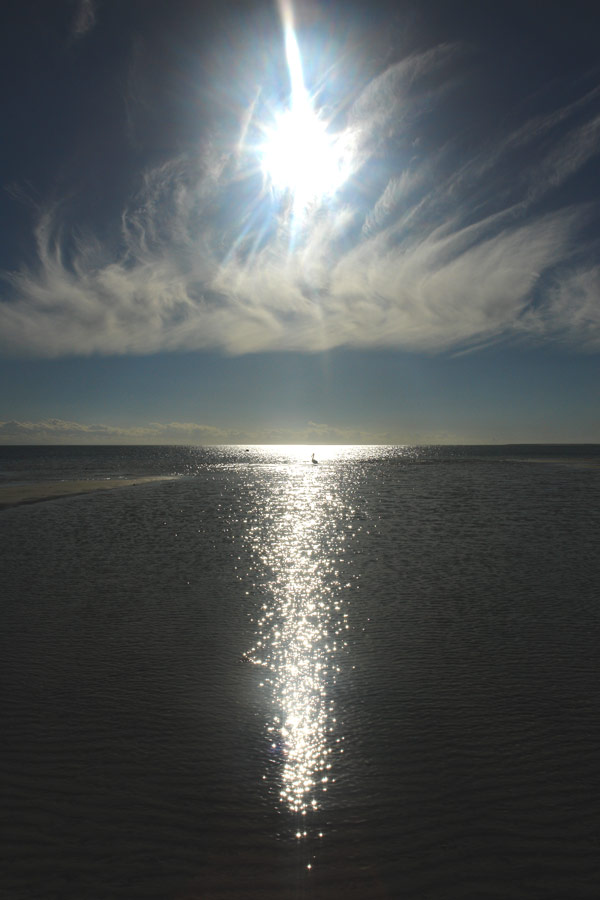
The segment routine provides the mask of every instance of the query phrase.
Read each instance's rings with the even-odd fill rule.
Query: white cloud
[[[164,444],[213,446],[223,444],[257,444],[261,443],[290,444],[398,443],[399,435],[388,432],[367,431],[355,428],[343,428],[323,423],[310,422],[294,428],[260,428],[253,430],[228,429],[200,423],[150,423],[146,425],[129,427],[98,424],[84,424],[55,418],[34,422],[22,422],[14,421],[0,422],[0,444],[9,445],[33,444],[80,445],[117,444]]]
[[[590,213],[590,206],[555,203],[551,212],[543,212],[540,203],[592,158],[600,148],[600,118],[580,119],[588,107],[582,102],[517,127],[497,148],[478,148],[452,166],[454,148],[414,149],[423,109],[434,110],[444,91],[444,68],[459,49],[445,46],[395,65],[365,88],[350,110],[347,124],[356,150],[354,186],[332,203],[310,211],[302,227],[293,234],[285,205],[277,209],[263,196],[249,203],[236,148],[228,158],[205,146],[198,161],[178,157],[144,174],[138,195],[122,211],[118,251],[87,233],[68,228],[68,216],[59,204],[41,214],[36,230],[37,263],[4,275],[9,290],[0,304],[0,347],[6,352],[50,357],[68,354],[140,354],[168,350],[216,348],[230,354],[288,349],[312,352],[337,347],[393,347],[421,351],[460,350],[502,338],[564,339],[583,349],[598,347],[597,276],[574,261],[574,244]],[[534,166],[530,158],[519,170],[519,179],[502,167],[505,154],[551,132],[559,124],[562,136],[543,146]],[[375,188],[367,176],[375,153],[380,159],[389,140],[402,149],[385,159],[391,175]]]
[[[575,269],[558,275],[548,289],[548,298],[547,303],[540,315],[526,325],[532,330],[539,329],[546,333],[553,331],[558,339],[577,345],[586,350],[595,352],[600,351],[600,266],[588,266]]]
[[[217,444],[234,440],[235,432],[208,425],[193,423],[150,423],[144,426],[134,426],[126,427],[101,424],[85,424],[53,418],[35,422],[22,422],[14,421],[0,422],[0,443],[101,444],[142,443],[146,444],[179,443]]]
[[[78,0],[77,7],[73,20],[71,28],[71,34],[74,39],[78,39],[89,33],[93,28],[96,23],[96,6],[94,0]]]

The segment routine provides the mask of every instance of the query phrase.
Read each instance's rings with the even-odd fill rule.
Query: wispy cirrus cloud
[[[71,35],[74,40],[82,38],[92,30],[96,23],[96,5],[95,0],[77,0],[77,4],[71,27]]]
[[[4,351],[51,357],[67,354],[117,354],[213,348],[232,354],[288,349],[313,352],[339,347],[391,347],[423,351],[461,350],[502,339],[562,340],[584,350],[599,349],[598,291],[600,268],[591,257],[582,265],[586,224],[598,212],[595,198],[570,200],[557,191],[600,151],[598,89],[560,110],[519,123],[493,141],[432,138],[431,121],[449,92],[447,70],[461,48],[446,45],[399,62],[369,83],[349,108],[344,126],[354,149],[354,172],[348,184],[332,199],[309,210],[301,226],[291,230],[288,204],[271,196],[247,167],[251,149],[241,155],[233,140],[231,154],[208,144],[196,159],[182,155],[144,173],[138,193],[123,209],[118,233],[110,243],[69,227],[66,207],[59,203],[41,212],[35,232],[37,263],[5,274],[6,293],[0,306],[0,340]],[[526,154],[516,164],[514,153]]]

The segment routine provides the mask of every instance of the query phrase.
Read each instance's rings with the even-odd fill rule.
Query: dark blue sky
[[[291,11],[277,4],[70,0],[55,3],[22,1],[2,5],[3,117],[0,267],[0,441],[151,441],[464,442],[599,441],[600,257],[600,61],[595,4],[542,2],[296,3]],[[300,93],[310,111],[273,167],[268,150],[297,112]],[[300,53],[302,79],[295,78],[284,44],[285,22]]]

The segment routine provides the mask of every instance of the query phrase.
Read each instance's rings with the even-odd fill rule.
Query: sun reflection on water
[[[312,466],[308,457],[300,463],[292,459],[292,464],[282,467],[264,526],[256,529],[252,537],[252,549],[267,583],[263,583],[265,600],[256,621],[256,641],[247,658],[266,669],[261,686],[270,689],[274,713],[268,725],[272,753],[280,762],[280,799],[289,810],[302,816],[319,807],[332,781],[332,745],[339,747],[342,738],[336,719],[332,689],[340,669],[340,653],[345,645],[344,632],[347,627],[347,614],[342,607],[339,565],[342,559],[348,518],[352,511],[345,508],[335,490],[330,471],[325,467]],[[302,828],[295,833],[297,837],[307,836]]]

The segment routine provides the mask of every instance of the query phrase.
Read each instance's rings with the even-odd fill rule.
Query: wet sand
[[[0,486],[0,510],[19,505],[34,503],[67,496],[125,487],[160,481],[174,480],[178,476],[151,476],[128,479],[112,479],[51,482],[44,482],[28,484]]]

